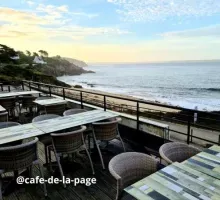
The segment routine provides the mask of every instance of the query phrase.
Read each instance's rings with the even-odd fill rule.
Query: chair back
[[[127,153],[122,153],[117,155],[110,160],[109,165],[109,169],[110,173],[117,179],[120,179],[119,183],[119,187],[122,188],[126,187],[142,179],[147,176],[148,176],[157,171],[158,163],[155,159],[148,155],[143,153],[135,152],[125,152]]]
[[[94,123],[92,124],[93,126],[93,130],[97,141],[98,140],[102,140],[109,141],[115,138],[118,134],[118,122],[121,121],[121,118],[118,118],[113,121],[105,122],[100,122]]]
[[[8,112],[4,112],[0,113],[0,122],[7,122],[8,120]]]
[[[5,128],[16,126],[21,125],[20,123],[14,122],[0,122],[0,129]]]
[[[16,104],[15,104],[16,102],[16,98],[14,97],[9,97],[5,98],[0,98],[0,105],[4,107],[6,110],[10,110],[15,108]]]
[[[64,110],[65,112],[66,105],[64,104],[59,104],[55,105],[47,106],[45,108],[46,113],[49,114],[54,114],[61,115],[62,117]]]
[[[72,115],[85,112],[88,110],[82,109],[68,109],[70,110],[66,110],[63,114],[65,116]]]
[[[190,146],[186,144],[178,142],[170,142],[162,145],[159,150],[160,155],[164,160],[170,164],[174,162],[182,162],[187,159],[201,152],[200,150],[192,146]]]
[[[57,153],[72,153],[76,151],[78,149],[83,145],[85,144],[84,140],[83,133],[86,129],[86,126],[80,126],[82,127],[78,130],[70,132],[64,133],[55,133],[51,134],[53,145],[54,148]]]
[[[35,101],[37,97],[31,96],[23,96],[18,99],[21,99],[22,107],[27,108],[34,107],[36,104],[32,101]]]
[[[14,171],[24,169],[25,169],[33,164],[32,163],[38,159],[37,154],[37,146],[38,138],[35,138],[34,140],[27,143],[22,144],[14,146],[2,147],[0,147],[0,169],[2,169],[6,171]]]

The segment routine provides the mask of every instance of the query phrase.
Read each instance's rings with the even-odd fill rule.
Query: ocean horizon
[[[181,107],[195,109],[196,107],[200,110],[215,111],[220,111],[220,81],[219,77],[220,71],[220,61],[214,60],[212,61],[166,62],[162,63],[121,63],[119,64],[115,63],[97,64],[89,65],[87,69],[94,71],[95,73],[84,74],[77,76],[66,76],[58,77],[58,79],[71,85],[82,85],[84,88],[124,95],[127,95],[151,101],[155,101]]]

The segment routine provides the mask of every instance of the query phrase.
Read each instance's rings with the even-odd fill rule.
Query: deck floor
[[[95,152],[92,157],[95,170],[95,176],[92,175],[90,164],[85,154],[81,157],[76,157],[75,161],[77,162],[76,167],[73,166],[72,170],[68,172],[64,172],[65,176],[72,179],[75,178],[84,178],[94,177],[97,179],[97,183],[91,186],[79,185],[75,186],[72,184],[67,185],[67,189],[63,187],[62,182],[57,185],[53,184],[47,184],[48,197],[45,199],[42,185],[23,185],[7,196],[3,196],[3,200],[34,200],[38,199],[63,200],[110,200],[115,199],[116,193],[116,182],[110,174],[108,170],[108,163],[113,156],[123,151],[118,141],[115,141],[109,145],[111,151],[107,153],[103,153],[103,157],[105,162],[106,170],[103,170],[101,164],[99,157]],[[40,143],[38,146],[38,151],[40,160],[42,164],[45,163],[45,160],[43,148],[43,144]],[[60,174],[58,172],[52,173],[44,167],[44,175],[46,179],[52,176],[60,178]],[[40,176],[39,170],[37,166],[33,166],[33,177]]]

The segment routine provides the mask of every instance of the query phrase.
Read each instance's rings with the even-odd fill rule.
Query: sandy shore
[[[72,88],[76,91],[65,89],[66,96],[72,96],[77,99],[80,99],[80,91],[84,92],[83,93],[83,100],[89,103],[89,102],[95,104],[103,104],[104,100],[103,95],[106,95],[115,96],[115,98],[110,97],[106,97],[106,102],[111,109],[119,111],[131,110],[136,110],[137,103],[136,102],[128,101],[131,100],[144,100],[142,99],[141,99],[125,95],[114,94],[106,92],[99,91],[88,89],[80,89]],[[140,103],[139,106],[140,110],[143,111],[149,111],[147,110],[162,112],[179,112],[178,108],[176,109],[172,109],[159,106],[150,105],[148,104]],[[85,92],[93,92],[98,94],[89,94]],[[117,99],[117,97],[120,98],[127,98],[128,100]],[[62,93],[61,89],[58,93]],[[151,102],[154,103],[159,103],[157,102]]]

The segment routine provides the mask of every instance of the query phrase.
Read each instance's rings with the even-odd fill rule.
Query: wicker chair
[[[47,135],[42,135],[44,136],[39,136],[39,141],[44,144],[45,157],[46,163],[47,165],[48,163],[48,145],[49,147],[52,143],[52,141],[51,136]],[[32,123],[37,122],[38,122],[51,119],[55,118],[60,117],[59,115],[51,114],[44,114],[46,115],[42,115],[35,117],[32,121]]]
[[[34,164],[38,164],[42,178],[43,177],[43,171],[38,158],[37,150],[37,146],[38,138],[34,138],[36,139],[32,141],[24,144],[16,145],[18,146],[2,147],[0,149],[0,199],[2,199],[2,194],[1,190],[2,182],[1,175],[6,172],[14,172],[14,176],[18,176],[18,171],[24,169],[31,168]],[[46,197],[47,195],[46,185],[44,183],[44,193]]]
[[[16,126],[21,125],[20,123],[14,122],[0,122],[0,129],[5,128]]]
[[[52,138],[52,146],[49,147],[50,152],[50,154],[53,150],[57,161],[61,176],[62,179],[63,175],[64,177],[62,167],[60,163],[60,156],[64,154],[71,154],[80,150],[83,148],[85,149],[91,165],[92,173],[95,174],[93,164],[89,153],[86,146],[84,139],[83,133],[86,129],[86,127],[82,125],[81,129],[75,131],[64,133],[55,133],[51,134]],[[66,188],[66,184],[64,182],[63,184],[64,188]],[[51,156],[49,156],[50,164],[51,162]]]
[[[121,118],[117,118],[116,120],[107,122],[100,122],[94,123],[92,124],[93,128],[93,136],[95,144],[98,150],[98,151],[101,161],[103,169],[105,169],[105,167],[101,152],[99,147],[98,140],[102,141],[106,141],[107,142],[112,140],[116,138],[117,138],[121,141],[124,152],[126,151],[125,148],[123,141],[118,130],[118,122],[121,121]]]
[[[35,101],[37,97],[31,96],[23,96],[18,98],[21,100],[21,106],[19,106],[20,110],[20,114],[22,110],[22,108],[25,108],[27,110],[28,108],[30,112],[34,111],[31,109],[36,108],[36,104],[33,102]]]
[[[122,153],[113,157],[109,163],[109,170],[111,174],[117,181],[117,189],[116,200],[120,198],[119,197],[121,193],[124,188],[149,175],[157,171],[157,166],[158,164],[156,160],[149,156],[145,154],[136,152],[125,152],[127,153]]]
[[[4,107],[8,112],[10,114],[13,116],[15,116],[16,100],[16,98],[14,97],[8,97],[6,98],[0,98],[0,105]]]
[[[8,120],[8,112],[4,112],[0,113],[0,122],[7,122]]]
[[[46,114],[56,114],[62,116],[64,111],[65,111],[66,105],[64,104],[56,104],[58,105],[45,106],[45,110]]]
[[[85,112],[88,110],[82,109],[68,109],[70,110],[66,110],[63,114],[65,116],[76,114]]]
[[[165,160],[168,164],[172,164],[174,162],[181,162],[201,152],[200,150],[196,148],[183,143],[177,142],[171,142],[163,144],[160,148],[159,151],[161,158]]]

